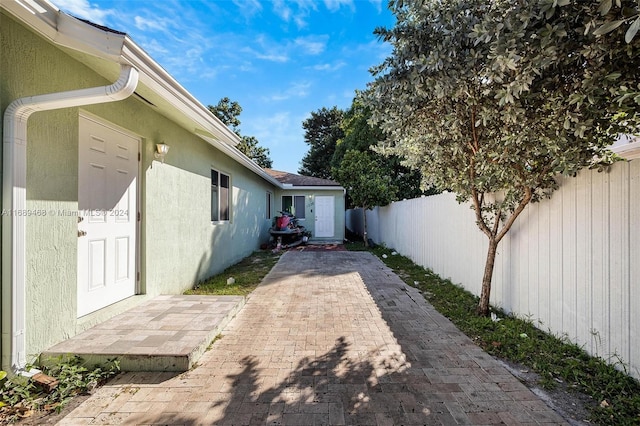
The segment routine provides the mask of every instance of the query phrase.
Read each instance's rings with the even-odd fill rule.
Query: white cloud
[[[314,0],[275,0],[273,3],[273,12],[285,22],[288,23],[292,21],[296,26],[299,29],[306,27],[307,23],[306,19],[312,11],[317,10],[317,6]]]
[[[259,35],[255,40],[256,48],[246,47],[244,51],[255,56],[256,58],[272,62],[284,63],[288,61],[289,59],[286,48],[262,35]]]
[[[241,14],[247,19],[249,19],[263,10],[262,4],[257,0],[233,0],[233,4],[239,9]]]
[[[321,55],[326,49],[328,36],[316,36],[300,37],[293,40],[286,40],[282,43],[269,39],[265,35],[261,35],[255,38],[254,47],[249,46],[244,48],[243,51],[259,59],[273,62],[284,63],[290,61],[292,57],[303,55]]]
[[[135,19],[135,27],[143,31],[150,31],[148,30],[157,31],[165,31],[166,27],[161,20],[151,19],[144,18],[140,16],[135,16],[134,21]]]
[[[284,91],[267,96],[263,98],[266,101],[283,101],[288,100],[294,98],[306,98],[309,94],[309,90],[312,85],[310,82],[297,82],[294,83]]]
[[[114,14],[114,10],[105,9],[101,9],[92,5],[86,0],[56,0],[55,5],[62,10],[69,13],[74,16],[88,20],[101,25],[105,25],[105,19],[110,15]]]
[[[159,41],[155,39],[149,39],[145,44],[145,48],[152,57],[161,56],[166,55],[170,53],[166,47],[165,43]]]
[[[326,41],[328,37],[307,37],[299,38],[295,39],[294,44],[295,46],[300,47],[304,49],[305,53],[312,55],[317,55],[323,53],[326,47]]]
[[[339,62],[333,63],[334,64],[328,63],[318,64],[310,68],[317,71],[326,71],[333,72],[338,70],[346,66],[346,62],[342,61],[337,61]]]
[[[377,11],[379,14],[382,10],[382,0],[369,0],[370,2],[374,7]]]
[[[275,135],[285,133],[294,125],[289,111],[280,111],[270,115],[255,117],[251,120],[252,126],[251,134],[255,135],[258,140],[269,140],[269,146],[277,146],[284,138]],[[294,124],[298,126],[299,122]]]
[[[330,12],[335,12],[339,10],[342,6],[346,6],[349,7],[352,11],[356,10],[352,0],[324,0],[325,5]]]
[[[283,63],[288,61],[289,60],[288,56],[279,54],[271,53],[256,53],[256,58],[272,62],[276,62]]]
[[[278,16],[285,22],[290,22],[291,16],[293,12],[286,2],[282,0],[275,0],[273,6],[273,12]]]

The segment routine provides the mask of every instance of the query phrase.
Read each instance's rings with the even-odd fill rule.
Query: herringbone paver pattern
[[[482,351],[423,299],[416,290],[407,286],[375,257],[368,253],[334,252],[288,252],[251,296],[242,310],[193,370],[176,376],[168,373],[129,373],[97,391],[93,396],[62,420],[60,424],[88,424],[315,425],[347,425],[564,424],[563,420],[491,357]]]

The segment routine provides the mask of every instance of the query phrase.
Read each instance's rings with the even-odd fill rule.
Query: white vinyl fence
[[[622,362],[630,375],[640,379],[640,160],[616,163],[609,173],[585,170],[575,178],[562,179],[559,188],[550,199],[528,206],[499,246],[493,277],[491,303],[519,316],[531,318],[539,328],[559,336],[566,336],[589,352],[613,363]],[[367,211],[368,234],[375,242],[393,249],[479,296],[487,246],[487,237],[477,228],[470,204],[457,204],[454,194],[445,194],[402,201]],[[347,211],[347,228],[362,234],[362,210]]]

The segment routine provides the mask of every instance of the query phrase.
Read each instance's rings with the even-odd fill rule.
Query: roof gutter
[[[3,312],[2,347],[3,367],[9,366],[16,372],[23,370],[26,364],[26,305],[25,301],[26,275],[26,175],[27,123],[30,116],[35,112],[119,101],[132,95],[137,87],[139,75],[137,70],[129,65],[121,65],[119,78],[111,85],[20,98],[12,102],[7,108],[4,115],[3,156],[3,210],[2,231],[2,278],[3,298],[11,299],[11,310],[7,313]],[[9,346],[11,355],[8,360]]]

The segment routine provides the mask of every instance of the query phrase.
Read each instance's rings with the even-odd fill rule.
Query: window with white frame
[[[300,219],[305,219],[305,196],[282,196],[282,211],[285,211],[291,213]]]
[[[225,221],[229,221],[230,215],[230,176],[212,169],[211,172],[211,222]]]

